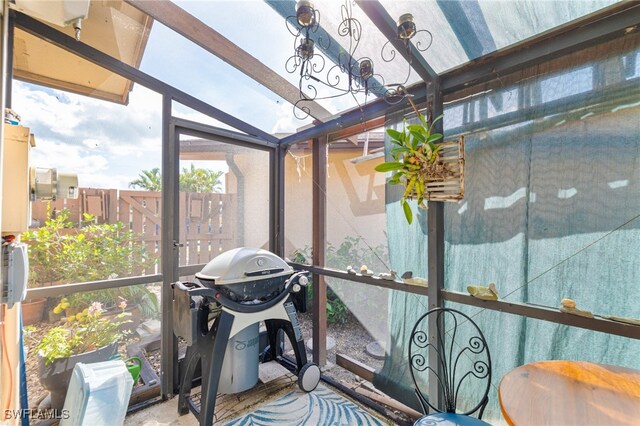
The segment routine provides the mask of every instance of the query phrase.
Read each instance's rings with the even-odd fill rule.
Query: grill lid
[[[216,285],[220,285],[235,284],[269,278],[289,276],[294,272],[292,267],[287,264],[284,260],[269,251],[253,248],[242,247],[230,250],[220,254],[213,259],[203,268],[201,272],[194,274],[199,280],[212,281]]]

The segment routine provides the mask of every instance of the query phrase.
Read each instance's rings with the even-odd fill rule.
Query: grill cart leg
[[[201,426],[211,426],[213,422],[217,392],[225,353],[231,330],[232,325],[234,320],[234,316],[222,311],[214,324],[211,336],[212,342],[210,351],[208,350],[201,354],[202,360],[202,389],[201,404],[199,416],[199,422]]]
[[[185,373],[182,379],[178,404],[178,410],[180,414],[185,414],[189,409],[196,416],[200,426],[211,426],[213,422],[218,387],[226,348],[234,319],[233,315],[222,311],[215,320],[209,332],[205,335],[199,334],[193,345],[188,347],[185,359]],[[201,361],[201,392],[199,405],[193,401],[190,393],[198,361]]]
[[[200,360],[200,354],[195,350],[193,346],[188,346],[183,364],[184,370],[180,384],[178,404],[178,414],[183,415],[188,414],[189,410],[189,406],[188,403],[190,396],[194,374],[197,366]]]
[[[271,361],[276,360],[282,355],[282,340],[279,336],[280,327],[275,324],[278,320],[266,320],[264,321],[266,328],[267,334],[268,344],[263,352],[262,357],[262,362],[267,362]]]
[[[317,386],[321,376],[319,367],[316,364],[308,362],[303,337],[299,325],[296,311],[292,303],[289,302],[284,305],[290,320],[266,320],[265,323],[269,340],[269,352],[265,358],[268,359],[277,359],[280,355],[277,340],[279,330],[283,330],[292,344],[296,360],[296,367],[295,372],[298,376],[298,384],[301,389],[307,392],[313,391]]]

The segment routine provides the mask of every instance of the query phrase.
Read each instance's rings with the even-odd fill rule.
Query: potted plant
[[[434,124],[444,116],[436,117],[431,123],[418,111],[414,103],[409,99],[411,104],[419,119],[419,124],[408,124],[404,120],[402,132],[391,128],[386,130],[394,146],[389,150],[393,160],[377,165],[375,170],[379,172],[394,172],[387,183],[394,185],[401,184],[405,186],[405,190],[401,200],[401,204],[408,223],[412,223],[413,213],[408,200],[416,199],[419,207],[426,208],[425,200],[450,201],[459,201],[463,196],[463,179],[464,147],[462,138],[455,142],[437,143],[443,139],[443,134],[433,132]]]
[[[36,298],[34,299],[28,299],[22,302],[22,321],[24,326],[27,326],[39,323],[43,319],[47,298]]]
[[[125,334],[120,330],[120,326],[128,322],[129,314],[123,312],[113,319],[102,317],[103,310],[100,303],[96,302],[87,309],[65,319],[65,325],[51,328],[36,347],[39,359],[39,379],[43,386],[51,392],[51,409],[62,409],[66,393],[73,369],[78,362],[89,363],[105,361],[117,353],[118,344]]]

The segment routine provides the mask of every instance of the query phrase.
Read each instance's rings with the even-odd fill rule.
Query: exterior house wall
[[[386,227],[385,210],[384,174],[375,171],[374,167],[384,160],[380,158],[354,164],[350,160],[362,154],[361,148],[350,149],[330,149],[328,157],[327,200],[327,242],[337,247],[348,236],[354,237],[362,236],[371,247],[387,243],[384,231]],[[290,254],[297,248],[311,247],[312,238],[312,161],[309,150],[303,151],[294,150],[286,157],[285,168],[285,185],[286,189],[285,208],[285,253]]]

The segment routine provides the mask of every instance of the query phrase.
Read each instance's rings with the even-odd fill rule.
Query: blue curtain
[[[483,86],[450,98],[445,110],[445,135],[465,134],[466,159],[465,200],[445,206],[445,288],[465,292],[467,285],[496,283],[503,300],[558,307],[564,297],[575,299],[579,307],[595,314],[640,318],[640,188],[640,44],[638,36],[628,36],[510,76],[501,76]],[[493,360],[493,379],[486,419],[496,421],[500,418],[496,392],[501,378],[518,365],[541,359],[576,359],[640,369],[640,341],[472,307],[449,304],[473,316],[487,337]],[[384,391],[415,407],[407,363],[407,340],[415,319],[426,310],[426,300],[405,293],[391,296],[389,353],[375,383]],[[418,225],[406,226],[396,192],[387,197],[389,251],[393,269],[414,270],[426,277],[426,230]],[[479,394],[479,388],[464,389],[470,405]]]

